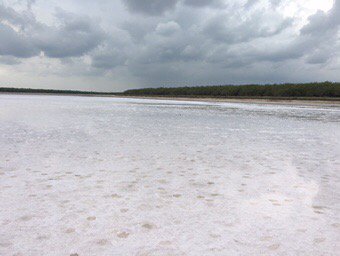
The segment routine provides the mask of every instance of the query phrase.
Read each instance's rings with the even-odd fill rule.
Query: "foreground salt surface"
[[[340,255],[340,108],[215,103],[198,103],[150,100],[49,96],[18,96],[0,95],[0,255],[118,255]]]

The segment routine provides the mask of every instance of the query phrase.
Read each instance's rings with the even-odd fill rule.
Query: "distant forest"
[[[151,88],[127,90],[121,93],[109,92],[80,91],[76,90],[60,90],[17,88],[0,87],[0,92],[15,93],[32,93],[74,95],[74,94],[85,95],[100,95],[141,96],[153,96],[176,97],[204,97],[227,98],[299,98],[303,99],[314,98],[330,98],[340,100],[340,83],[325,82],[321,83],[288,84],[249,85],[231,85],[209,86],[183,87],[169,87]]]
[[[139,96],[168,96],[191,97],[240,97],[247,98],[245,97],[258,98],[300,98],[329,97],[329,98],[340,97],[340,83],[325,82],[321,83],[288,84],[249,85],[241,85],[235,86],[231,85],[211,86],[187,87],[182,87],[168,88],[164,87],[158,88],[152,88],[128,90],[123,93],[124,95]]]
[[[48,94],[72,94],[91,95],[113,95],[117,93],[105,92],[85,91],[73,90],[62,90],[46,89],[42,89],[22,88],[18,88],[4,87],[0,87],[0,92],[15,93],[29,93]]]

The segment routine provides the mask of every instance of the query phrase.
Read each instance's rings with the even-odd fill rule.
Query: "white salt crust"
[[[204,255],[339,255],[340,245],[340,109],[336,107],[312,106],[307,107],[232,103],[210,103],[66,96],[32,96],[0,95],[0,256],[69,255]]]

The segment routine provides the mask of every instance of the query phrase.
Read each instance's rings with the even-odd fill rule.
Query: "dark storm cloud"
[[[182,0],[184,1],[178,0],[168,0],[164,1],[154,0],[124,0],[124,4],[125,3],[129,11],[142,14],[154,16],[158,16],[162,14],[167,11],[175,8],[176,4],[181,3],[193,7],[204,7],[208,6],[213,7],[220,7],[224,6],[222,0]]]
[[[136,40],[136,45],[140,45],[139,50],[134,56],[129,57],[129,68],[132,73],[150,83],[160,80],[163,75],[165,81],[170,81],[171,75],[174,81],[190,73],[191,69],[185,68],[179,71],[175,68],[185,63],[195,66],[198,62],[213,66],[216,78],[222,76],[216,73],[219,69],[222,75],[226,69],[234,70],[251,69],[252,65],[262,63],[269,68],[273,65],[286,65],[283,63],[294,61],[298,62],[303,61],[308,64],[320,64],[325,63],[337,52],[336,48],[338,25],[338,7],[339,1],[337,0],[329,13],[320,12],[310,17],[307,25],[302,28],[300,35],[296,35],[289,40],[281,40],[285,31],[291,29],[295,21],[291,18],[285,18],[277,14],[273,15],[273,10],[264,11],[260,1],[252,1],[252,14],[244,17],[239,15],[232,8],[221,13],[203,18],[200,22],[183,26],[179,21],[184,19],[177,16],[175,21],[161,22],[145,31],[140,41]],[[270,5],[275,8],[280,4],[281,0],[270,0]],[[198,6],[204,5],[207,1],[202,1]],[[170,73],[165,72],[167,66]],[[163,29],[168,32],[160,33]],[[316,15],[323,17],[316,19]]]
[[[0,55],[5,55],[17,57],[22,58],[26,58],[34,56],[39,54],[39,50],[34,43],[31,37],[27,34],[31,28],[36,22],[33,15],[29,12],[25,11],[21,13],[17,12],[13,9],[0,4],[0,37],[1,41],[0,46]]]
[[[42,52],[49,57],[55,58],[74,57],[81,56],[98,46],[105,39],[105,34],[101,28],[92,20],[85,16],[79,16],[59,9],[56,13],[56,17],[59,22],[59,26],[49,26],[37,21],[29,11],[25,11],[20,14],[13,9],[0,5],[0,36],[1,40],[0,47],[0,55],[7,55],[17,57],[26,58],[38,55]]]
[[[57,27],[42,27],[38,28],[34,37],[39,48],[49,57],[58,58],[81,56],[98,46],[105,38],[105,34],[98,25],[86,16],[77,16],[71,13],[64,12],[63,10],[58,10],[56,17],[60,20],[61,25]]]
[[[203,7],[207,6],[214,7],[223,7],[224,5],[222,1],[218,0],[184,0],[184,3],[189,6],[198,7]]]
[[[190,84],[214,84],[271,81],[303,81],[306,77],[309,81],[331,72],[335,78],[335,72],[330,70],[337,70],[339,55],[340,0],[336,0],[332,9],[327,12],[318,11],[309,17],[302,27],[300,17],[283,15],[282,9],[286,2],[281,0],[246,0],[242,1],[206,0],[123,0],[116,6],[124,13],[105,12],[109,17],[100,17],[102,10],[93,16],[106,20],[101,23],[84,14],[68,12],[59,8],[49,15],[55,20],[46,22],[36,17],[34,1],[23,2],[24,9],[0,5],[0,63],[4,65],[13,65],[23,63],[30,57],[40,56],[39,60],[59,59],[59,64],[65,69],[59,74],[104,75],[117,75],[111,80],[120,79],[122,75],[127,80],[137,81],[142,86],[153,86],[179,84],[186,81]],[[84,8],[83,13],[92,14],[92,10]],[[107,0],[103,6],[108,7],[112,3]],[[115,15],[121,15],[120,19],[115,20]],[[85,2],[77,0],[73,2],[79,4]],[[92,1],[85,1],[88,6]]]
[[[250,42],[250,41],[263,38],[271,38],[281,33],[292,25],[292,20],[278,16],[272,17],[265,17],[262,10],[258,10],[255,14],[246,19],[240,17],[237,13],[230,11],[217,15],[213,15],[200,20],[193,23],[186,23],[185,26],[173,21],[160,22],[153,26],[149,25],[149,30],[145,30],[136,41],[136,45],[139,45],[139,51],[131,59],[130,63],[135,62],[147,64],[156,63],[200,61],[208,63],[220,63],[224,66],[233,66],[238,67],[246,64],[246,62],[241,60],[243,52],[241,51],[237,54],[229,54],[231,45]],[[139,22],[129,24],[128,32],[138,30],[130,28],[146,27]],[[184,19],[181,17],[177,17],[177,22]],[[187,13],[184,12],[181,16],[186,17]],[[199,18],[200,13],[196,12]],[[251,61],[255,61],[254,57]]]
[[[166,11],[170,9],[175,8],[174,7],[178,1],[179,0],[168,0],[164,1],[154,0],[124,0],[125,3],[129,10],[129,11],[143,14],[152,15],[160,15]]]
[[[39,50],[35,47],[34,43],[27,37],[18,33],[13,29],[9,26],[0,23],[0,36],[1,40],[0,47],[0,55],[7,55],[22,58],[26,58],[31,57],[38,54]]]

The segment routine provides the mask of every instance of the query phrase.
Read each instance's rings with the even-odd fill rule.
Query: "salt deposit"
[[[39,255],[212,255],[339,255],[340,245],[340,107],[302,106],[229,103],[214,103],[64,96],[34,96],[0,95],[0,255],[34,256]]]

